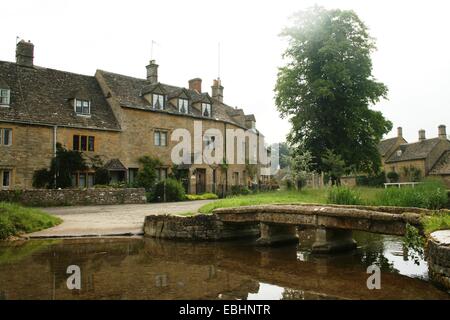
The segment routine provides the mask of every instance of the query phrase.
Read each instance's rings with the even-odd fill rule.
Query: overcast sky
[[[282,141],[289,130],[289,122],[280,119],[274,105],[273,92],[278,67],[283,65],[281,56],[286,44],[278,35],[283,28],[289,24],[289,17],[297,11],[317,4],[330,8],[353,9],[369,27],[371,35],[377,39],[378,51],[373,55],[374,75],[389,87],[389,100],[381,102],[375,107],[394,123],[393,137],[396,126],[402,126],[407,141],[416,141],[419,129],[425,129],[428,137],[436,137],[438,124],[446,124],[450,134],[450,36],[449,1],[353,0],[316,1],[294,0],[259,1],[239,0],[142,1],[132,0],[123,1],[66,0],[45,1],[3,0],[1,8],[0,60],[14,61],[16,36],[35,43],[35,65],[90,75],[98,69],[144,78],[146,73],[145,67],[150,59],[152,40],[156,42],[152,55],[159,65],[159,78],[161,82],[186,87],[189,79],[199,77],[203,79],[203,91],[210,91],[212,80],[218,76],[218,44],[220,41],[220,75],[224,88],[224,101],[230,105],[244,108],[245,112],[255,114],[258,126],[270,142]]]

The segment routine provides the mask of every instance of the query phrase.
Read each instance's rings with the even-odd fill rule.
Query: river
[[[428,281],[427,263],[418,253],[404,248],[401,237],[378,235],[360,232],[354,232],[359,248],[349,253],[333,255],[314,255],[309,252],[312,233],[305,232],[300,240],[301,245],[291,245],[272,248],[255,247],[251,241],[239,241],[219,243],[196,243],[176,241],[161,241],[144,238],[102,238],[39,240],[0,243],[0,299],[249,299],[449,299],[450,295]],[[381,268],[380,281],[381,289],[367,289],[367,267],[374,264]],[[79,266],[81,289],[69,290],[67,283],[69,266]]]

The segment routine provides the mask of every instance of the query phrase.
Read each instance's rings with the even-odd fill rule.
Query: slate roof
[[[218,101],[212,98],[206,93],[198,93],[197,91],[165,84],[161,83],[151,84],[145,79],[141,79],[118,74],[101,70],[98,71],[104,79],[107,85],[111,90],[113,95],[117,98],[121,106],[156,112],[165,112],[175,114],[179,114],[177,106],[167,103],[165,110],[157,110],[153,109],[148,101],[144,98],[144,94],[150,92],[158,86],[163,89],[165,94],[167,94],[169,98],[176,97],[183,91],[188,94],[192,102],[207,101],[213,102],[213,114],[212,119],[215,119],[231,123],[245,128],[245,123],[242,123],[232,117],[236,111],[234,108]],[[193,116],[203,118],[201,111],[194,108],[190,108],[191,114],[182,116]]]
[[[387,152],[392,149],[392,148],[395,144],[396,143],[398,138],[396,137],[394,138],[392,138],[380,141],[380,142],[378,145],[378,150],[381,156],[386,156]]]
[[[450,149],[443,154],[434,166],[430,172],[431,175],[450,175]]]
[[[385,162],[388,163],[402,161],[414,160],[423,159],[427,158],[431,151],[438,145],[441,140],[440,138],[432,138],[434,139],[429,139],[421,141],[415,143],[403,144],[396,150],[401,150],[401,154],[394,152]]]
[[[105,164],[104,168],[111,171],[126,171],[127,169],[119,159],[111,159]]]
[[[120,130],[119,125],[109,105],[105,99],[95,77],[60,71],[36,66],[32,68],[20,66],[10,62],[0,61],[0,79],[9,86],[11,91],[10,98],[10,106],[6,108],[0,108],[0,120],[28,123],[112,130]],[[79,99],[88,98],[91,102],[91,117],[77,116],[74,110],[73,99],[78,97]]]

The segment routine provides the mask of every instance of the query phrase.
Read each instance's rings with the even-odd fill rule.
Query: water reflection
[[[360,233],[354,235],[359,244],[358,249],[350,253],[330,256],[326,255],[314,255],[309,252],[311,235],[304,232],[301,245],[272,248],[255,247],[249,242],[217,243],[192,243],[135,238],[107,239],[88,239],[48,241],[33,241],[0,245],[0,299],[396,299],[448,299],[449,295],[427,282],[427,265],[422,259],[419,265],[414,264],[404,250],[400,238]],[[366,267],[374,263],[380,266],[382,271],[381,290],[368,290],[366,286],[367,275]],[[68,265],[78,265],[81,270],[81,290],[68,290],[66,284],[68,276],[67,270]]]

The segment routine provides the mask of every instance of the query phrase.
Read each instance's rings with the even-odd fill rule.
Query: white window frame
[[[152,108],[155,109],[160,110],[164,110],[165,108],[165,96],[161,94],[154,93],[153,95],[152,93]],[[157,108],[156,104],[159,100],[160,106],[160,108]]]
[[[13,134],[13,130],[10,128],[0,128],[0,145],[5,146],[11,146],[12,144]],[[5,132],[8,131],[10,132],[9,137],[9,139],[8,144],[5,144]]]
[[[1,172],[1,188],[4,189],[9,189],[11,187],[12,181],[12,170],[10,169],[2,169]],[[8,172],[9,176],[8,177],[8,185],[4,185],[4,176],[5,172]]]
[[[205,109],[209,109],[208,110],[209,115],[207,117],[213,117],[212,116],[212,107],[210,103],[202,103],[202,116],[205,116],[206,117],[204,114],[205,113]]]
[[[75,99],[74,102],[74,110],[77,115],[84,116],[90,116],[91,114],[91,102],[88,100],[79,99]],[[84,112],[84,108],[88,107],[88,113]],[[78,113],[77,108],[81,107],[81,112],[79,112]],[[78,104],[79,101],[81,104],[80,106],[76,105]],[[87,102],[87,106],[83,104]]]
[[[0,106],[7,107],[9,107],[10,103],[10,89],[4,89],[0,88]],[[6,101],[3,101],[4,100]]]
[[[189,100],[184,98],[179,98],[178,101],[178,110],[180,113],[187,114],[189,113]],[[183,112],[181,111],[184,106],[185,108],[185,112]]]
[[[153,140],[154,138],[154,145],[157,146],[162,147],[166,147],[168,142],[167,140],[168,136],[168,135],[167,131],[159,130],[155,130]],[[164,136],[164,144],[161,142],[163,141],[162,136]]]

